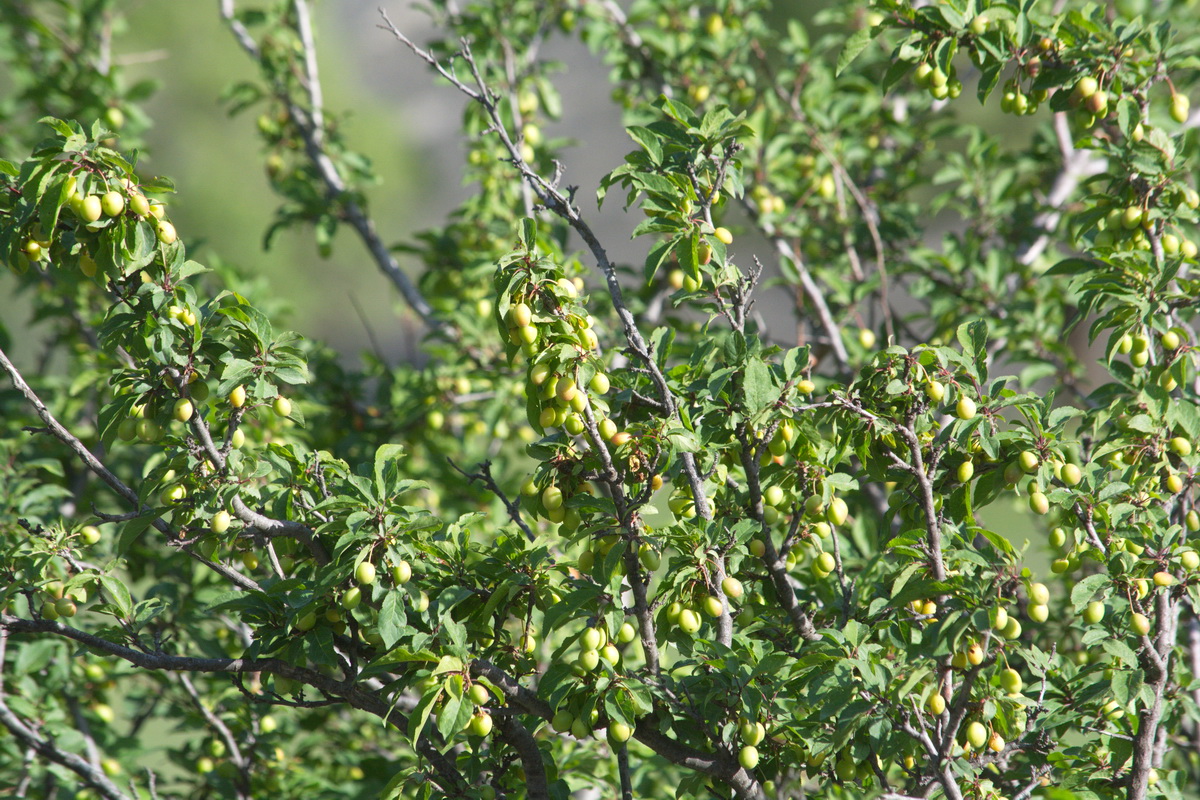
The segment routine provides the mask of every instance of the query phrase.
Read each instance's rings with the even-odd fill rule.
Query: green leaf
[[[749,418],[754,418],[774,404],[779,399],[779,390],[776,384],[770,367],[759,358],[748,360],[743,377],[743,390],[746,413]]]
[[[839,76],[866,48],[874,38],[875,32],[871,27],[863,27],[850,36],[839,55],[835,71],[835,76]]]

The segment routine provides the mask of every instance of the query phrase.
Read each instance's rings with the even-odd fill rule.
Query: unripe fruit
[[[988,748],[994,752],[999,752],[1003,750],[1005,746],[1005,740],[998,734],[1000,733],[993,732],[988,741]]]
[[[154,420],[144,418],[137,421],[136,426],[136,434],[139,439],[147,443],[153,443],[158,441],[162,435],[162,429]]]
[[[220,534],[228,530],[232,520],[231,514],[223,509],[216,512],[213,516],[210,523],[210,527],[213,533]]]
[[[315,627],[317,619],[315,611],[309,611],[297,619],[295,626],[299,631],[307,631]]]
[[[369,585],[374,583],[376,576],[376,568],[370,561],[363,561],[358,564],[355,571],[355,576],[356,582],[360,585]]]
[[[1190,455],[1192,451],[1192,446],[1190,440],[1184,437],[1178,436],[1170,439],[1169,444],[1170,449],[1176,454],[1182,457]]]
[[[362,598],[362,591],[357,586],[349,589],[342,595],[340,602],[343,609],[348,610],[352,610],[356,608],[361,604]]]
[[[1153,579],[1156,586],[1163,587],[1170,587],[1175,581],[1174,576],[1165,571],[1159,571],[1154,574]]]
[[[944,399],[945,393],[945,387],[940,383],[934,380],[930,380],[925,386],[924,390],[927,398],[934,403],[939,403]]]
[[[1044,515],[1048,513],[1050,507],[1048,499],[1044,493],[1035,490],[1031,492],[1028,499],[1028,503],[1030,510],[1039,515]]]
[[[988,738],[988,734],[986,729],[983,724],[977,721],[973,721],[967,725],[965,732],[965,738],[968,744],[974,749],[979,749],[984,745]]]
[[[237,449],[242,447],[245,442],[245,434],[243,430],[239,428],[240,429],[235,430],[230,438],[230,443],[233,448]]]
[[[561,490],[555,485],[551,485],[546,487],[542,494],[542,503],[548,511],[552,511],[562,507],[563,503],[563,495]]]
[[[995,607],[989,613],[990,624],[993,630],[999,631],[1003,631],[1007,625],[1009,617],[1007,610],[1003,607]]]
[[[783,488],[777,485],[772,485],[763,490],[763,501],[767,506],[778,507],[782,505],[786,502],[786,495]]]
[[[603,395],[609,391],[610,387],[610,382],[608,377],[603,373],[596,373],[589,382],[589,390],[596,394]]]
[[[1028,594],[1031,602],[1035,604],[1048,604],[1050,597],[1048,588],[1043,583],[1032,583],[1029,587]]]
[[[568,711],[563,709],[556,712],[551,720],[551,726],[557,732],[564,733],[570,730],[575,721],[575,717]]]
[[[194,407],[190,400],[183,398],[175,402],[173,410],[173,416],[177,421],[186,423],[190,420],[194,412]]]
[[[86,222],[90,223],[99,220],[102,214],[102,202],[100,197],[96,195],[88,195],[82,199],[77,210],[79,217]]]
[[[259,564],[259,560],[256,554],[252,552],[246,552],[241,555],[241,560],[246,569],[251,570],[256,570]]]
[[[1170,116],[1176,122],[1182,124],[1186,122],[1188,118],[1190,107],[1190,99],[1185,95],[1177,93],[1172,95],[1170,103]]]
[[[83,542],[88,545],[93,545],[99,542],[101,538],[101,532],[96,526],[86,525],[80,531],[80,537]]]
[[[116,191],[108,191],[101,197],[101,207],[104,214],[110,217],[115,217],[121,214],[125,207],[125,200],[122,194]]]
[[[1131,618],[1131,627],[1134,632],[1139,635],[1146,635],[1150,632],[1151,626],[1150,620],[1143,614],[1134,612]]]
[[[969,420],[975,417],[977,410],[976,403],[969,397],[964,396],[960,397],[956,405],[956,415],[963,420]]]
[[[1099,623],[1103,619],[1106,610],[1104,604],[1098,601],[1092,601],[1085,608],[1082,616],[1085,623],[1090,625]]]
[[[766,733],[765,728],[760,722],[748,720],[743,720],[739,727],[739,732],[744,744],[752,746],[756,746],[764,740]]]
[[[291,413],[292,409],[291,402],[285,397],[281,396],[277,396],[274,401],[272,406],[275,414],[280,417],[288,417]]]
[[[626,621],[622,625],[618,631],[617,637],[617,641],[623,644],[627,644],[635,640],[637,636],[637,631],[630,622]]]
[[[744,593],[744,589],[740,581],[730,575],[722,580],[722,589],[727,598],[738,599],[742,597]]]
[[[607,731],[607,736],[610,742],[616,744],[620,744],[629,740],[632,736],[633,730],[629,725],[618,721],[613,721],[609,723]]]
[[[985,655],[983,648],[977,643],[973,643],[968,649],[966,653],[968,663],[974,666],[978,666],[983,662]]]
[[[70,597],[64,597],[55,601],[54,606],[55,610],[60,617],[70,618],[76,615],[77,611],[77,607]]]
[[[524,328],[529,326],[532,321],[532,310],[528,305],[522,302],[517,304],[510,309],[509,316],[509,320],[516,328]]]
[[[973,462],[970,460],[965,460],[958,466],[956,473],[957,480],[962,483],[966,483],[972,479],[974,472]]]
[[[827,510],[826,515],[827,520],[833,525],[840,526],[846,521],[848,513],[848,507],[844,500],[838,497],[834,497],[831,501]]]
[[[476,705],[486,705],[490,699],[490,695],[486,688],[481,683],[474,683],[468,691],[468,695],[471,701]]]
[[[738,758],[739,764],[744,768],[748,770],[752,770],[756,768],[759,762],[759,754],[756,747],[751,745],[747,745],[740,749]]]
[[[936,693],[931,694],[927,702],[927,708],[932,715],[939,716],[945,711],[946,706],[946,702],[942,694]]]
[[[393,582],[397,585],[404,585],[412,578],[412,569],[410,563],[402,560],[392,567],[391,574]]]
[[[700,617],[695,611],[685,608],[680,612],[677,624],[681,631],[690,635],[695,633],[699,630],[701,623]]]
[[[765,543],[759,539],[754,539],[749,542],[748,548],[751,554],[759,558],[763,557],[765,555],[766,551]]]
[[[603,418],[598,424],[598,431],[603,439],[611,441],[618,432],[616,423],[611,418]]]
[[[1032,451],[1027,450],[1020,453],[1018,462],[1022,470],[1027,473],[1033,473],[1038,469],[1040,462],[1038,455]]]
[[[493,723],[490,714],[479,712],[472,716],[469,725],[470,734],[481,737],[485,737],[492,731]]]
[[[187,493],[186,489],[183,485],[175,484],[164,489],[160,497],[163,505],[173,505],[181,501],[186,497]]]
[[[1018,619],[1015,617],[1010,616],[1008,623],[1002,634],[1007,640],[1014,640],[1020,638],[1022,631],[1022,627]]]
[[[235,408],[241,408],[245,404],[247,397],[246,389],[243,385],[239,385],[230,391],[228,398],[231,405]]]
[[[1061,477],[1062,482],[1069,486],[1076,486],[1082,481],[1082,472],[1079,466],[1069,463],[1062,466]]]
[[[1181,553],[1179,558],[1181,567],[1187,571],[1193,571],[1200,567],[1200,554],[1193,550],[1186,550]]]
[[[1015,670],[1011,668],[1007,668],[1000,673],[1000,684],[1003,689],[1011,695],[1019,694],[1023,687],[1023,682],[1019,673]]]
[[[604,643],[605,638],[603,633],[599,628],[589,627],[583,633],[580,638],[580,648],[585,651],[590,650],[598,650]]]
[[[733,237],[730,231],[726,228],[722,227],[717,227],[713,235],[721,242],[726,245],[730,245],[733,241]]]
[[[599,665],[600,657],[598,650],[582,650],[577,658],[575,664],[581,671],[585,673],[594,671]]]
[[[836,561],[833,555],[827,552],[822,552],[814,561],[815,568],[824,573],[828,574],[834,571],[836,567]]]
[[[711,595],[705,597],[702,604],[704,612],[711,617],[715,618],[720,617],[723,612],[723,606],[720,598]]]

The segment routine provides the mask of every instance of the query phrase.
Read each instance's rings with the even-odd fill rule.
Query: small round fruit
[[[75,616],[77,612],[77,606],[70,597],[63,597],[55,601],[54,606],[55,610],[60,617],[69,618]]]
[[[1029,585],[1028,593],[1031,603],[1043,605],[1048,604],[1050,599],[1050,594],[1048,588],[1042,583],[1033,583]]]
[[[988,732],[984,725],[978,721],[973,721],[967,725],[965,732],[965,738],[968,744],[974,749],[979,749],[988,741]]]
[[[1000,673],[1000,684],[1003,689],[1011,695],[1019,694],[1023,687],[1023,681],[1019,673],[1015,669],[1007,668]]]
[[[124,211],[125,205],[125,198],[120,192],[114,191],[107,191],[101,198],[101,207],[104,214],[110,217],[115,217],[119,215]]]
[[[722,227],[717,227],[714,233],[715,237],[721,242],[726,245],[730,245],[733,241],[733,237],[730,231],[726,228]]]
[[[246,388],[240,384],[230,391],[228,398],[231,405],[235,408],[239,408],[243,407],[247,398]]]
[[[1092,601],[1085,607],[1082,617],[1085,623],[1091,625],[1099,623],[1103,619],[1106,610],[1104,604],[1099,601]]]
[[[978,666],[983,662],[985,655],[983,648],[977,643],[973,643],[968,649],[966,653],[968,663],[974,666]]]
[[[956,405],[956,415],[963,420],[969,420],[975,418],[977,411],[977,407],[975,402],[969,397],[964,396],[960,397]]]
[[[1184,457],[1190,455],[1192,451],[1192,445],[1189,439],[1179,436],[1170,439],[1168,445],[1175,454]]]
[[[993,732],[989,738],[988,743],[988,748],[994,752],[999,752],[1003,750],[1005,746],[1005,742],[998,732]]]
[[[397,585],[405,585],[412,577],[412,569],[410,563],[403,560],[392,566],[391,575],[393,582]]]
[[[509,320],[511,324],[518,328],[524,328],[530,326],[532,322],[532,310],[528,305],[522,302],[517,304],[510,309],[509,316]]]
[[[846,503],[841,497],[834,497],[830,502],[826,512],[826,518],[829,523],[835,526],[840,526],[845,523],[848,515],[848,508]]]
[[[939,716],[946,710],[946,702],[944,697],[939,692],[932,693],[927,701],[927,708],[929,712],[935,716]]]
[[[185,398],[181,398],[175,402],[173,409],[173,416],[175,420],[185,423],[189,421],[193,415],[194,411],[194,407],[191,401]]]
[[[485,737],[492,731],[493,723],[490,714],[480,712],[472,715],[469,725],[470,733],[476,736]]]
[[[80,537],[84,544],[90,545],[94,545],[100,541],[101,537],[101,532],[96,526],[90,525],[86,525],[80,531]]]
[[[756,768],[759,762],[759,754],[757,748],[752,745],[745,745],[739,752],[738,760],[740,765],[745,769],[752,770]]]
[[[738,599],[742,597],[744,593],[744,589],[742,583],[737,579],[731,576],[729,576],[722,580],[722,589],[725,595],[731,599]]]
[[[864,349],[869,350],[873,349],[877,340],[876,334],[872,330],[865,328],[861,328],[858,332],[858,340],[860,344]]]
[[[83,221],[90,223],[99,220],[102,214],[102,202],[100,197],[96,195],[87,195],[80,203],[78,209],[78,214]]]
[[[373,563],[367,561],[363,561],[358,564],[355,571],[355,576],[356,582],[360,585],[369,585],[374,583],[376,576],[376,569]]]
[[[720,598],[711,595],[705,597],[702,604],[704,612],[709,616],[715,618],[720,617],[723,612],[723,605]]]
[[[600,656],[598,650],[582,650],[576,660],[576,665],[581,671],[585,673],[594,671],[599,666]]]
[[[1019,453],[1018,462],[1022,470],[1027,473],[1031,473],[1036,472],[1040,464],[1040,460],[1038,456],[1034,451],[1026,450]]]
[[[818,570],[827,574],[833,572],[836,567],[836,561],[833,555],[827,552],[823,552],[814,560],[814,565]]]
[[[232,518],[229,512],[223,509],[216,512],[211,519],[210,524],[210,528],[213,533],[220,534],[226,532],[230,526]]]
[[[275,414],[280,417],[288,417],[292,411],[292,403],[285,397],[281,396],[277,396],[274,401],[272,407]]]
[[[554,715],[551,720],[551,726],[557,732],[564,733],[570,730],[575,721],[575,716],[565,709],[560,709]]]
[[[1134,612],[1131,618],[1131,628],[1136,634],[1144,636],[1150,632],[1151,626],[1150,620],[1144,614]]]
[[[1002,634],[1007,640],[1016,640],[1022,635],[1022,627],[1018,619],[1015,617],[1010,616],[1008,623]]]
[[[693,609],[683,608],[680,612],[677,622],[679,629],[683,632],[690,635],[699,631],[701,623],[701,618]]]
[[[164,489],[160,497],[163,505],[173,505],[179,503],[186,497],[187,493],[186,488],[180,484],[175,484]]]
[[[628,741],[631,737],[633,733],[631,726],[619,721],[613,721],[609,723],[607,731],[607,736],[610,742],[616,744],[620,744]]]
[[[630,622],[626,621],[622,625],[618,631],[617,637],[618,643],[627,644],[635,640],[637,636],[636,628]]]
[[[246,569],[251,570],[256,570],[259,564],[259,560],[256,554],[252,552],[246,552],[241,555],[241,560]]]
[[[1034,491],[1029,494],[1028,503],[1030,510],[1039,515],[1044,515],[1048,513],[1050,508],[1049,501],[1045,494],[1039,491]]]
[[[317,619],[315,611],[310,610],[297,619],[295,626],[299,631],[307,631],[315,627]]]
[[[1171,573],[1164,571],[1158,571],[1153,576],[1154,585],[1161,587],[1168,587],[1174,584],[1175,580],[1173,575]]]
[[[473,683],[468,692],[469,698],[476,706],[485,705],[490,701],[490,695],[485,686],[479,683]]]
[[[1172,94],[1170,105],[1170,116],[1176,122],[1182,124],[1187,121],[1190,109],[1190,101],[1187,96],[1179,93]]]
[[[561,490],[557,486],[552,484],[544,489],[542,493],[542,502],[547,511],[553,511],[563,506],[563,495]]]
[[[760,722],[749,720],[743,720],[739,727],[739,732],[744,744],[752,746],[756,746],[762,742],[765,738],[766,733],[765,728]]]
[[[356,586],[347,590],[342,596],[340,602],[343,609],[348,610],[353,610],[361,604],[362,600],[362,594],[361,589]]]
[[[1061,479],[1063,483],[1069,486],[1076,486],[1082,481],[1082,472],[1080,467],[1071,463],[1063,465],[1061,472]]]

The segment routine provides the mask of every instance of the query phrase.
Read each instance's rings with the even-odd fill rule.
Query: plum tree
[[[266,237],[312,235],[322,256],[353,237],[402,305],[398,324],[421,333],[421,358],[400,365],[374,354],[358,365],[277,325],[280,287],[197,259],[196,241],[219,253],[226,237],[168,219],[172,152],[145,157],[149,84],[131,79],[140,55],[119,52],[123,1],[8,5],[0,14],[5,103],[0,103],[0,263],[22,310],[1,324],[0,532],[0,774],[46,798],[229,797],[632,798],[933,797],[1197,797],[1200,728],[1191,694],[1198,581],[1196,317],[1195,63],[1187,48],[1200,24],[1182,0],[1091,5],[832,0],[813,18],[764,0],[731,0],[714,9],[682,1],[432,4],[436,39],[418,45],[384,14],[367,34],[428,66],[461,113],[468,197],[435,229],[409,234],[376,212],[372,160],[352,147],[356,122],[323,87],[310,0],[219,7],[248,73],[225,94],[233,112],[247,111],[279,209]],[[583,177],[563,119],[578,112],[549,53],[587,62],[566,40],[585,42],[607,67],[618,124],[591,126],[627,153],[594,182]],[[635,236],[622,248],[590,204],[593,196]]]

